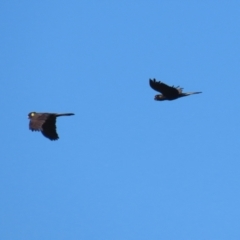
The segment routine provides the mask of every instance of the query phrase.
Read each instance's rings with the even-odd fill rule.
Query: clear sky
[[[7,240],[175,240],[207,240],[240,240],[240,153],[239,142],[240,34],[240,1],[195,1],[189,0],[105,1],[90,0],[76,1],[33,1],[1,0],[0,5],[0,77],[1,85],[0,104],[1,108],[0,195],[0,240]],[[64,113],[75,112],[75,116],[58,118],[57,125],[60,139],[52,142],[39,133],[29,131],[27,114],[32,111]],[[186,91],[202,91],[203,93],[172,101],[158,102],[153,99],[156,92],[149,87],[149,78],[155,78],[171,85],[180,85]]]

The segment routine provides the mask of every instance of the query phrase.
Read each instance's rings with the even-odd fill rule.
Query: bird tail
[[[185,97],[186,96],[194,94],[199,94],[203,92],[187,92],[189,93],[184,93]]]
[[[62,116],[71,116],[76,114],[72,113],[65,113],[63,114],[56,114],[57,117]]]

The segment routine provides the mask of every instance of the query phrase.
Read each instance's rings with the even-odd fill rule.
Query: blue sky
[[[0,41],[1,87],[0,104],[2,111],[1,117],[0,190],[0,239],[9,240],[55,239],[114,240],[157,240],[240,239],[239,221],[240,217],[240,203],[239,100],[240,76],[239,72],[240,56],[240,1],[234,1],[43,1],[4,1],[0,2],[0,20],[1,36]],[[27,114],[32,111],[65,113],[74,112],[76,116],[59,118],[57,124],[60,140],[52,142],[38,133],[29,132]],[[201,91],[204,93],[173,101],[157,102],[153,100],[155,93],[149,86],[149,78],[155,78],[171,85],[180,85],[187,91]]]

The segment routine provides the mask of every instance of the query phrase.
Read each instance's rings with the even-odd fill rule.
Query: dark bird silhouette
[[[175,87],[173,86],[171,87],[161,82],[162,81],[157,82],[156,79],[150,79],[149,82],[150,86],[156,91],[160,92],[162,94],[159,94],[155,95],[154,99],[158,101],[170,100],[174,100],[181,97],[190,96],[188,95],[203,93],[201,92],[192,92],[184,93],[182,92],[183,88],[178,87],[180,86]]]
[[[56,118],[62,116],[71,116],[75,114],[71,113],[60,114],[52,113],[41,113],[31,112],[28,114],[28,118],[30,119],[29,125],[29,129],[33,131],[41,131],[43,135],[51,140],[57,140],[59,137],[56,130]]]

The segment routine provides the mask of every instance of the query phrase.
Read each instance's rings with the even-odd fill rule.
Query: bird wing
[[[49,114],[37,114],[30,120],[29,125],[29,129],[33,131],[42,131],[42,127],[44,123],[47,119],[49,116]]]
[[[159,81],[158,83],[155,79],[151,80],[150,78],[149,83],[151,87],[152,88],[156,91],[160,92],[161,93],[166,97],[174,95],[178,95],[179,93],[179,92],[176,88],[172,87],[169,86]]]
[[[52,114],[52,116],[51,114],[43,124],[42,127],[42,133],[43,135],[51,140],[57,140],[59,137],[56,130],[56,115]]]

